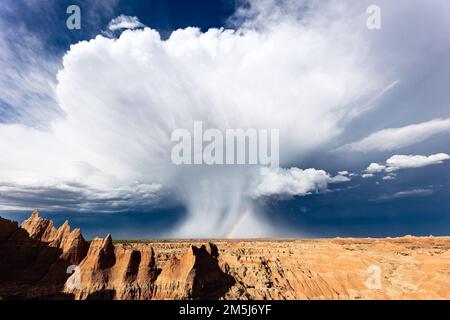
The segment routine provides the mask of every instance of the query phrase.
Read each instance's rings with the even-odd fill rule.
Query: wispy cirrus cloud
[[[388,151],[398,149],[419,143],[439,134],[450,133],[450,118],[446,119],[436,119],[429,121],[397,128],[392,128],[386,129],[373,133],[367,137],[355,142],[343,145],[336,150],[340,151],[358,151],[362,152],[377,151]]]
[[[382,195],[377,198],[370,200],[375,202],[380,201],[385,201],[398,199],[403,198],[411,197],[428,196],[433,194],[435,192],[431,189],[411,189],[413,190],[409,190],[396,192],[392,194],[388,194]]]
[[[56,101],[54,91],[56,84],[56,73],[60,63],[57,56],[47,53],[44,45],[39,38],[22,25],[12,26],[0,19],[0,123],[20,123],[41,129],[48,128],[52,120],[61,116],[62,112]]]

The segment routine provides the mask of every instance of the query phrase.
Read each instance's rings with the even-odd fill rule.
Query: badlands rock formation
[[[156,241],[114,244],[110,235],[86,242],[78,229],[71,231],[67,221],[56,230],[52,222],[39,216],[36,209],[31,216],[20,226],[15,222],[0,218],[0,298],[5,299],[350,299],[450,299],[450,237],[411,237],[376,239],[271,240],[215,240],[215,244],[196,240]]]
[[[33,298],[56,297],[62,292],[67,276],[66,270],[71,265],[78,265],[85,256],[89,245],[83,238],[79,229],[71,231],[67,221],[57,230],[51,221],[41,218],[38,210],[35,210],[29,218],[19,227],[17,223],[0,217],[0,298]]]

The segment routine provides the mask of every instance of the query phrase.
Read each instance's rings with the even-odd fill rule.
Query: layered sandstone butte
[[[155,241],[113,244],[110,234],[104,238],[95,238],[89,243],[84,240],[79,229],[71,231],[67,222],[57,229],[50,220],[42,218],[37,210],[20,226],[15,222],[0,218],[0,298],[5,299],[230,299],[450,299],[450,237],[411,237],[376,239],[270,240],[216,240],[215,243],[187,240]]]

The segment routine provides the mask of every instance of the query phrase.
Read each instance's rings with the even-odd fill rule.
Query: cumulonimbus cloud
[[[199,168],[174,166],[170,161],[171,131],[180,128],[192,128],[193,121],[200,120],[208,127],[223,130],[227,128],[280,129],[281,160],[285,162],[297,159],[331,140],[342,131],[342,123],[364,98],[369,100],[385,86],[383,79],[372,75],[372,66],[365,61],[366,51],[354,43],[365,43],[365,38],[352,28],[342,7],[329,4],[316,11],[308,11],[308,23],[293,17],[283,17],[283,22],[271,20],[263,29],[245,28],[238,30],[212,29],[204,33],[195,27],[177,30],[166,40],[161,40],[160,35],[153,29],[125,30],[117,40],[101,36],[73,45],[64,57],[62,70],[58,73],[56,90],[57,100],[65,115],[64,119],[53,123],[50,131],[41,133],[15,126],[15,136],[26,136],[33,139],[14,141],[19,148],[9,153],[1,170],[10,175],[20,172],[24,177],[43,180],[47,176],[65,181],[74,179],[96,188],[110,188],[128,185],[138,181],[144,184],[158,183],[175,191],[188,208],[187,227],[182,227],[179,236],[218,236],[226,234],[240,216],[250,205],[243,195],[255,178],[253,172],[246,167],[232,168]],[[36,159],[34,164],[16,160],[21,156],[33,154]],[[328,20],[326,14],[337,10],[343,19]],[[68,163],[74,167],[70,175],[64,168]],[[5,151],[7,142],[2,141],[0,148]],[[90,170],[79,170],[80,163]],[[12,128],[1,128],[8,132]]]
[[[195,120],[203,121],[205,127],[223,130],[227,128],[280,129],[281,164],[285,166],[293,161],[301,161],[313,151],[320,149],[342,133],[346,124],[398,77],[380,71],[385,62],[372,47],[365,25],[365,10],[356,10],[343,2],[285,1],[280,5],[272,1],[256,2],[250,15],[240,15],[246,21],[234,30],[214,29],[203,32],[197,28],[175,30],[167,40],[162,40],[158,32],[149,28],[124,31],[117,39],[101,36],[72,45],[63,58],[63,66],[57,75],[56,99],[65,117],[53,121],[48,130],[39,131],[24,125],[0,125],[0,179],[9,182],[14,179],[43,182],[52,179],[60,184],[79,183],[96,190],[114,190],[123,186],[156,184],[173,190],[188,209],[187,217],[176,236],[223,236],[233,228],[243,212],[251,211],[251,201],[244,196],[250,184],[259,178],[254,168],[245,167],[174,166],[170,161],[171,131],[181,128],[191,129]],[[315,172],[311,185],[315,188],[334,181],[327,174]],[[274,192],[307,193],[308,187],[295,182]],[[159,190],[146,190],[141,196],[151,196]],[[343,176],[334,180],[347,180]]]

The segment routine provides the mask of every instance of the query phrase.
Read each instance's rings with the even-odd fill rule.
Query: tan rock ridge
[[[67,221],[56,230],[52,221],[40,217],[39,211],[35,210],[30,217],[19,227],[16,222],[0,218],[0,298],[7,299],[161,299],[450,299],[450,237],[412,237],[373,239],[363,239],[277,240],[273,239],[245,240],[216,240],[212,243],[193,240],[162,240],[133,243],[113,243],[111,235],[86,242],[78,229],[71,231]],[[76,271],[71,275],[67,273],[68,268]]]
[[[80,283],[79,288],[71,288],[66,286],[65,292],[73,294],[76,299],[149,299],[152,297],[153,285],[156,278],[157,272],[155,265],[154,253],[151,247],[146,247],[142,249],[130,249],[119,246],[115,247],[112,242],[112,238],[109,234],[105,239],[96,238],[91,242],[88,253],[80,264]]]
[[[56,247],[62,249],[61,259],[72,264],[79,264],[85,256],[89,245],[84,239],[79,229],[70,230],[70,226],[67,220],[61,225],[59,229],[55,228],[52,221],[40,217],[39,209],[35,209],[29,218],[22,223],[21,228],[27,231],[30,237],[34,239],[39,240],[43,243],[47,244],[52,247]]]
[[[57,296],[61,293],[67,277],[66,268],[73,264],[79,264],[87,252],[88,244],[81,235],[80,230],[75,229],[71,232],[67,222],[57,229],[53,226],[53,222],[40,217],[39,211],[35,210],[30,217],[20,226],[15,222],[0,218],[0,265],[0,298],[41,298]]]
[[[164,266],[156,281],[154,296],[155,299],[217,299],[224,296],[225,294],[235,282],[234,278],[222,271],[217,260],[218,256],[218,249],[213,243],[208,243],[199,247],[191,246],[185,254],[179,259],[175,256],[171,256]]]

